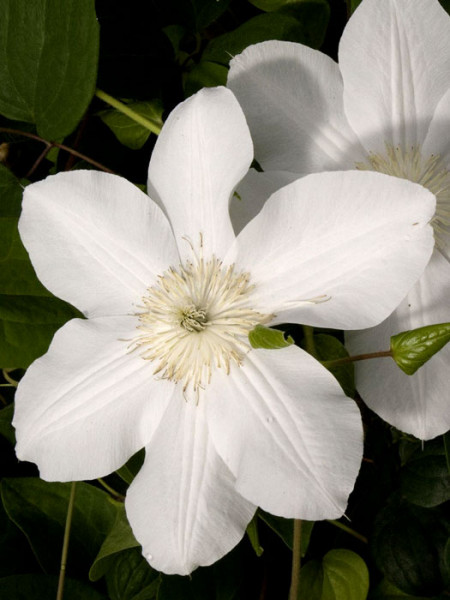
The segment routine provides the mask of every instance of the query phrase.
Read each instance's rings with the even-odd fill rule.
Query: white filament
[[[440,156],[433,154],[427,158],[422,157],[420,146],[412,146],[407,149],[386,143],[386,154],[369,153],[366,162],[359,162],[355,165],[357,169],[374,171],[406,179],[424,186],[436,196],[437,203],[436,212],[431,223],[435,232],[436,245],[443,250],[450,245],[450,173],[447,166],[443,164]]]
[[[197,256],[194,262],[189,261],[177,268],[170,268],[159,277],[157,284],[149,288],[143,299],[143,309],[139,316],[140,323],[138,328],[141,332],[133,341],[131,346],[133,350],[139,349],[142,357],[155,363],[155,374],[181,384],[184,392],[191,386],[193,391],[197,393],[209,383],[214,368],[222,368],[229,374],[231,364],[241,365],[245,354],[249,351],[248,334],[257,324],[267,323],[273,316],[260,313],[252,307],[252,294],[254,287],[250,283],[249,273],[235,271],[235,265],[225,267],[214,255],[209,261]]]

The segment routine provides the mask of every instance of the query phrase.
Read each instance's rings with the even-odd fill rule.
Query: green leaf
[[[78,311],[69,305],[56,298],[46,298],[26,296],[13,296],[0,294],[0,366],[10,368],[26,368],[38,357],[46,352],[55,333],[65,322],[79,315]]]
[[[0,263],[5,260],[10,252],[13,243],[15,231],[17,228],[17,223],[21,208],[21,201],[23,188],[18,179],[4,166],[0,164]]]
[[[347,4],[349,13],[352,14],[356,9],[358,7],[362,0],[347,0]]]
[[[300,584],[300,596],[312,600],[366,600],[369,588],[369,575],[367,567],[363,559],[358,555],[350,550],[336,549],[328,552],[321,561],[311,560],[301,569]]]
[[[200,31],[209,25],[219,17],[228,7],[231,0],[216,0],[212,3],[211,0],[188,0],[188,4],[190,4],[193,16],[192,20],[195,30]],[[187,4],[186,0],[181,1]]]
[[[158,594],[158,600],[231,600],[249,597],[246,593],[241,595],[239,589],[244,578],[245,569],[244,558],[241,543],[238,546],[221,559],[209,567],[202,567],[196,570],[188,577],[162,575],[161,583]]]
[[[422,327],[414,330],[402,332],[396,335],[391,337],[391,349],[393,357],[397,364],[403,371],[409,375],[414,374],[418,369],[444,346],[450,341],[450,323],[444,323]]]
[[[130,485],[142,466],[144,461],[145,455],[145,450],[141,449],[131,457],[123,467],[119,468],[116,472],[119,477],[129,485]]]
[[[444,549],[442,563],[442,571],[444,583],[447,588],[450,587],[450,536]]]
[[[94,7],[94,0],[23,0],[3,0],[0,4],[0,57],[0,112],[10,119],[35,123],[39,134],[50,140],[64,137],[74,130],[87,108],[94,93],[96,80],[99,42],[99,30]]]
[[[265,327],[261,325],[257,325],[248,335],[250,343],[253,348],[276,349],[280,349],[291,345],[295,342],[290,335],[286,340],[283,332],[278,330]]]
[[[5,509],[9,517],[26,536],[35,556],[46,573],[59,573],[62,544],[71,484],[67,483],[49,483],[36,478],[3,479],[1,486],[1,493]],[[87,571],[98,552],[106,536],[114,524],[117,509],[117,505],[105,492],[85,483],[77,483],[70,541],[71,564],[83,573]]]
[[[293,538],[294,520],[276,516],[259,509],[257,514],[283,541],[287,545],[289,549],[293,550]],[[310,521],[302,520],[301,539],[301,556],[305,555],[308,548],[314,522]]]
[[[119,552],[141,546],[135,538],[127,519],[124,506],[118,506],[115,523],[103,543],[90,570],[89,575],[90,579],[94,581],[99,579],[108,572],[114,563],[114,559]]]
[[[21,574],[0,578],[0,597],[9,600],[47,600],[55,598],[58,587],[58,576],[51,576],[39,574]],[[96,590],[82,582],[66,578],[64,586],[64,600],[106,600],[106,598]]]
[[[448,13],[450,14],[450,0],[439,0],[439,1],[441,5],[444,9]]]
[[[259,15],[247,21],[236,29],[211,40],[203,54],[201,59],[228,65],[230,59],[240,53],[249,45],[272,39],[292,41],[302,43],[317,49],[322,44],[329,18],[329,4],[323,0],[306,0],[279,11]]]
[[[139,149],[145,144],[151,133],[151,131],[118,110],[117,109],[103,111],[99,115],[103,122],[107,125],[122,144],[132,149]],[[138,114],[154,123],[157,127],[161,128],[163,124],[162,118],[163,108],[159,99],[154,101],[138,102],[131,102],[126,105]]]
[[[10,575],[36,571],[39,566],[24,535],[9,518],[0,500],[0,555],[2,559],[0,562],[0,578],[6,577]],[[5,597],[0,594],[1,598]]]
[[[148,563],[142,555],[141,550],[133,548],[119,553],[115,555],[111,568],[107,571],[106,576],[107,587],[110,600],[135,600],[139,597],[142,600],[151,600],[156,597],[160,583],[159,573],[150,567]]]
[[[393,494],[375,520],[371,547],[376,564],[385,577],[394,585],[407,594],[431,596],[441,593],[444,588],[443,564],[445,548],[450,532],[450,517],[444,507],[424,508],[412,504],[401,498],[398,494]]]
[[[253,549],[258,557],[262,556],[264,549],[260,544],[259,536],[258,527],[257,515],[255,515],[248,525],[246,531],[247,535],[249,539]]]
[[[374,592],[370,597],[371,600],[414,600],[433,600],[429,597],[421,596],[412,596],[403,592],[390,583],[387,579],[384,579],[377,587]]]
[[[318,360],[325,361],[348,357],[349,355],[343,344],[334,336],[326,334],[318,334],[313,337]],[[355,395],[354,368],[353,362],[344,365],[332,367],[327,367],[337,380],[341,386],[345,394],[353,399]]]
[[[0,164],[0,367],[25,368],[36,358],[45,353],[56,330],[68,320],[81,315],[78,311],[68,304],[53,297],[37,278],[26,251],[20,239],[17,227],[21,206],[23,187],[19,181],[8,169]]]
[[[188,73],[184,82],[184,88],[185,96],[187,97],[192,95],[204,87],[225,86],[227,81],[228,69],[223,65],[212,62],[206,60],[202,60]]]
[[[271,12],[291,5],[300,4],[300,3],[309,0],[249,0],[250,3],[261,10],[267,12]]]
[[[443,437],[444,449],[445,453],[447,468],[449,475],[450,473],[450,431],[443,435]]]
[[[188,30],[192,32],[198,32],[205,28],[218,18],[222,14],[227,10],[231,0],[164,0],[163,5],[159,10],[162,10],[167,17],[171,19],[171,23],[181,24]]]
[[[3,435],[13,446],[15,443],[15,431],[12,425],[12,421],[14,410],[14,404],[10,404],[0,410],[0,435]]]
[[[448,471],[444,446],[440,438],[426,444],[423,450],[419,446],[412,454],[400,472],[401,480],[401,491],[404,497],[409,501],[417,505],[425,507],[433,507],[443,503],[450,499],[450,474]]]

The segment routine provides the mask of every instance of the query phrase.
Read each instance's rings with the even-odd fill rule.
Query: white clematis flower
[[[26,187],[19,230],[41,281],[55,294],[77,306],[89,319],[73,319],[57,332],[47,354],[34,362],[18,387],[14,421],[19,459],[37,462],[43,479],[64,481],[95,478],[116,470],[142,446],[147,450],[144,465],[130,487],[126,499],[127,516],[150,564],[163,572],[185,574],[219,559],[241,539],[257,505],[278,515],[314,520],[341,516],[358,472],[362,453],[362,429],[358,410],[326,369],[297,346],[275,351],[250,349],[248,335],[255,325],[291,321],[340,327],[372,325],[386,318],[424,268],[433,248],[432,230],[428,223],[435,209],[434,196],[419,186],[375,173],[331,173],[306,177],[277,192],[236,238],[228,212],[230,196],[252,161],[252,144],[244,116],[232,93],[224,87],[199,92],[172,111],[155,146],[148,173],[152,200],[121,177],[90,171],[62,173]],[[365,210],[365,200],[373,201],[373,211]]]
[[[245,112],[255,144],[255,156],[265,170],[282,170],[303,174],[325,170],[356,169],[385,173],[420,183],[436,195],[437,206],[433,221],[436,244],[434,255],[424,275],[392,315],[380,327],[348,335],[348,347],[353,354],[388,349],[391,334],[450,320],[450,135],[450,19],[437,0],[364,0],[346,25],[339,47],[339,66],[327,56],[300,44],[272,41],[251,46],[232,61],[229,82]],[[422,439],[432,438],[450,429],[450,412],[448,400],[448,366],[450,362],[450,344],[411,376],[405,375],[390,358],[359,362],[356,366],[356,382],[361,395],[369,406],[389,423]]]

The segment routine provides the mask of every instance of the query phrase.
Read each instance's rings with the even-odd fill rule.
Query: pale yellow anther
[[[374,171],[406,179],[422,185],[434,194],[437,200],[436,211],[431,223],[434,229],[436,245],[448,253],[450,242],[450,172],[447,165],[443,164],[440,155],[436,154],[426,157],[422,155],[420,146],[410,146],[406,148],[385,143],[386,153],[369,153],[366,160],[355,164],[357,169]]]
[[[215,368],[221,368],[228,374],[233,364],[240,366],[249,349],[248,334],[256,325],[269,322],[274,316],[260,313],[253,308],[253,287],[250,283],[250,274],[236,270],[235,265],[223,266],[221,261],[213,256],[209,261],[200,256],[176,268],[172,267],[160,276],[156,284],[149,288],[143,299],[143,310],[139,315],[139,334],[131,343],[130,350],[139,351],[144,359],[154,362],[154,374],[181,384],[184,392],[191,388],[198,400],[198,394],[211,380],[212,373]]]

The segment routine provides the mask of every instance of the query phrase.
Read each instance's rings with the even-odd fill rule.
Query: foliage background
[[[15,383],[34,359],[45,352],[56,329],[78,313],[72,307],[50,295],[37,279],[16,231],[23,186],[58,171],[82,168],[106,168],[144,187],[149,159],[161,124],[175,105],[202,87],[226,84],[228,59],[253,43],[269,39],[291,40],[319,48],[336,60],[339,37],[358,0],[127,0],[0,0],[0,366],[2,370],[0,394],[0,465],[1,487],[0,522],[0,597],[10,600],[55,598],[67,508],[71,484],[41,482],[35,465],[17,462],[14,452],[14,432],[11,426]],[[387,600],[398,598],[445,598],[450,596],[450,434],[423,444],[394,430],[368,410],[355,393],[351,366],[334,372],[344,388],[361,405],[367,439],[361,471],[345,517],[338,522],[303,523],[302,597],[309,600]],[[198,569],[191,577],[165,576],[154,571],[143,558],[126,521],[122,499],[143,458],[138,454],[120,471],[102,480],[77,484],[64,598],[94,600],[223,600],[288,598],[293,522],[259,512],[238,547],[212,567]],[[315,341],[321,360],[345,355],[340,331],[315,331]],[[304,343],[301,327],[284,327],[298,345]],[[140,117],[140,124],[123,113],[124,106]],[[449,10],[450,1],[442,0],[443,7]]]

